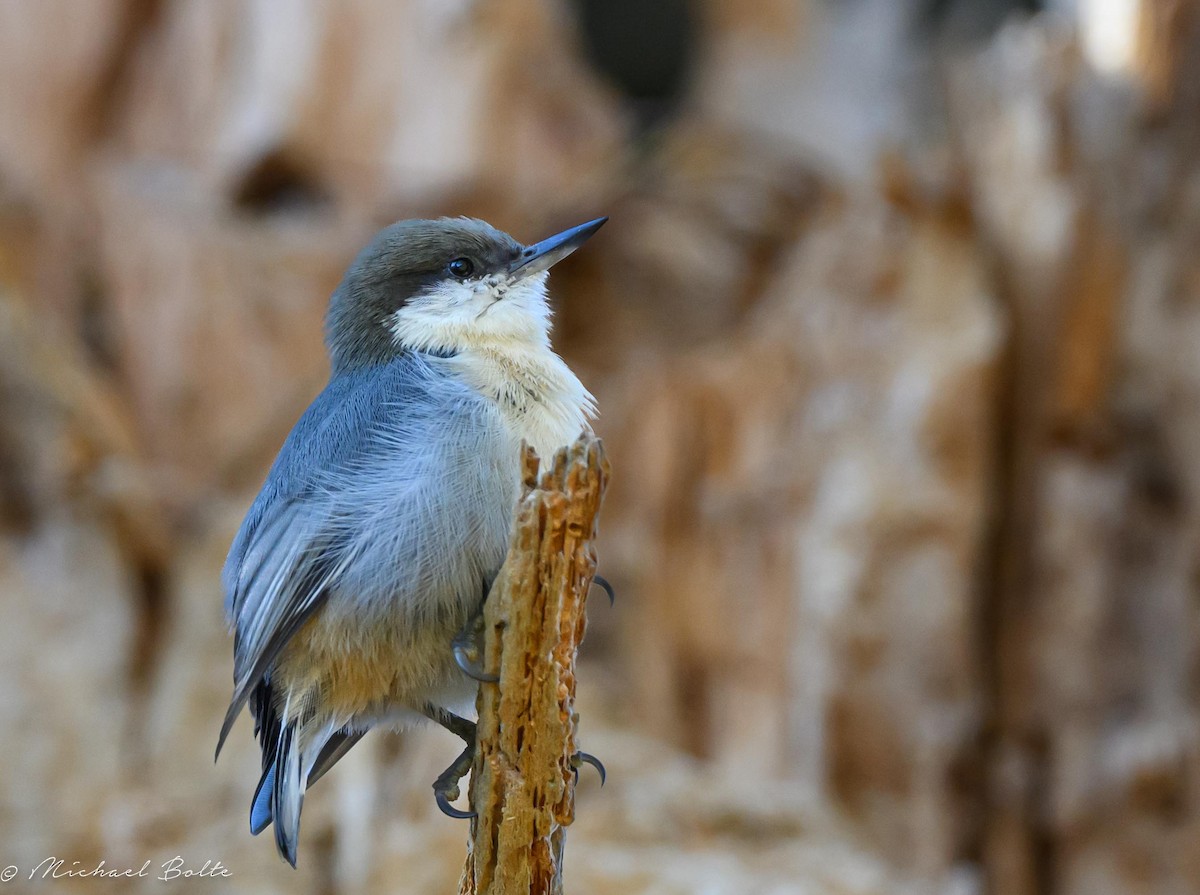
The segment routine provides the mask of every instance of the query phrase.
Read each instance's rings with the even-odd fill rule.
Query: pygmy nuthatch
[[[601,228],[603,217],[527,247],[478,219],[405,220],[383,229],[359,255],[332,296],[325,326],[332,378],[290,432],[232,544],[222,575],[234,639],[234,689],[217,752],[243,706],[249,703],[262,753],[262,775],[251,806],[251,830],[256,834],[274,821],[277,850],[294,867],[303,794],[373,726],[399,727],[423,715],[472,741],[475,726],[457,713],[472,700],[476,671],[451,644],[467,634],[505,557],[519,483],[519,444],[524,439],[544,458],[580,435],[595,412],[594,399],[550,345],[546,271]],[[469,765],[469,747],[434,786],[442,810],[461,815],[446,800]]]

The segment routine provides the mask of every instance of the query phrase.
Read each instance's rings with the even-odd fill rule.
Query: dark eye
[[[473,263],[469,258],[461,257],[453,260],[448,264],[447,268],[452,275],[460,279],[466,279],[474,273],[475,267]]]

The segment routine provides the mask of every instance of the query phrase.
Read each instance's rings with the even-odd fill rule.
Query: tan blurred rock
[[[133,163],[113,168],[103,180],[98,198],[102,237],[99,248],[111,300],[110,310],[123,380],[145,453],[159,468],[159,488],[176,503],[194,499],[203,486],[253,484],[299,414],[324,383],[328,368],[321,336],[324,311],[343,270],[371,230],[318,215],[280,225],[232,216],[202,190],[188,171],[172,166]]]
[[[659,152],[645,163],[638,180],[606,209],[617,225],[608,227],[587,254],[579,253],[561,273],[555,269],[554,291],[563,305],[558,340],[568,354],[607,375],[622,367],[610,347],[615,335],[642,355],[676,351],[717,338],[729,337],[762,296],[777,264],[809,222],[825,187],[808,167],[768,143],[701,118],[664,136]]]
[[[135,4],[129,0],[101,0],[80,4],[67,0],[49,0],[35,3],[11,2],[0,6],[0,80],[6,87],[0,94],[0,166],[13,182],[8,188],[39,205],[62,206],[75,180],[75,170],[101,122],[97,113],[103,102],[122,48],[121,42]]]
[[[244,721],[216,769],[208,761],[230,679],[218,576],[225,545],[280,440],[326,376],[320,316],[344,265],[378,224],[417,213],[476,213],[529,240],[596,213],[614,216],[597,240],[554,272],[558,344],[599,397],[614,476],[599,556],[619,595],[614,612],[595,601],[581,682],[581,736],[612,772],[605,791],[585,782],[568,853],[568,885],[590,892],[1149,894],[1200,890],[1197,560],[1200,433],[1200,194],[1195,3],[1139,3],[1127,67],[1109,66],[1051,15],[1012,24],[942,69],[908,3],[708,2],[692,90],[665,132],[636,135],[618,98],[588,70],[564,2],[392,3],[376,0],[0,3],[0,579],[0,717],[8,757],[0,782],[0,838],[17,864],[55,854],[113,862],[222,859],[237,891],[425,892],[454,886],[467,833],[435,813],[428,786],[456,744],[438,731],[368,738],[309,796],[299,874],[245,829],[258,758]]]
[[[1195,604],[1197,397],[1192,367],[1197,349],[1195,270],[1200,194],[1195,158],[1197,98],[1153,84],[1141,94],[1117,72],[1091,70],[1070,36],[1050,28],[1010,27],[989,50],[956,71],[957,115],[982,230],[1003,269],[1014,327],[1005,462],[1008,494],[999,508],[994,584],[982,595],[996,645],[984,673],[994,724],[983,752],[991,792],[985,851],[997,892],[1042,892],[1047,878],[1063,893],[1188,891],[1200,885],[1200,869],[1182,844],[1200,830],[1196,736],[1200,715],[1194,691],[1200,623]],[[1200,53],[1194,40],[1168,62],[1181,73],[1199,71]],[[1141,116],[1164,116],[1172,123],[1151,129],[1140,127]]]
[[[974,628],[968,596],[984,530],[993,434],[989,403],[1004,329],[970,236],[932,210],[913,215],[866,201],[828,204],[775,270],[765,298],[733,343],[636,371],[615,418],[654,422],[608,432],[618,467],[609,514],[622,539],[614,546],[637,578],[642,600],[627,611],[627,640],[641,722],[711,757],[734,775],[754,767],[785,774],[869,820],[895,857],[922,871],[943,867],[955,852],[963,807],[947,784],[980,722],[972,668]]]
[[[345,205],[370,208],[385,200],[410,206],[438,204],[448,195],[476,192],[501,196],[519,208],[561,207],[594,188],[588,181],[618,159],[622,129],[615,107],[574,56],[571,30],[558,9],[536,0],[500,3],[397,4],[372,0],[274,3],[269,0],[184,0],[166,6],[160,26],[141,48],[125,101],[120,140],[135,157],[167,157],[199,172],[207,189],[234,193],[237,181],[265,156],[282,152]]]
[[[8,734],[3,791],[3,837],[11,863],[30,867],[45,856],[70,850],[84,859],[97,853],[94,822],[111,792],[126,778],[130,704],[123,696],[128,689],[138,620],[128,596],[128,574],[112,538],[95,525],[67,518],[43,519],[36,534],[18,544],[0,543],[0,590],[3,594],[8,622],[0,627],[0,675],[7,682],[0,705],[0,724]]]

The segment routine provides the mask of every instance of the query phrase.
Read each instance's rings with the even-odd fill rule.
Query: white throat
[[[496,402],[516,442],[524,438],[543,458],[550,458],[556,450],[574,441],[589,425],[589,421],[595,414],[594,399],[562,359],[548,348],[531,348],[512,346],[506,349],[492,348],[466,349],[442,361],[481,394]]]
[[[550,313],[545,294],[545,273],[511,285],[497,277],[465,282],[448,282],[427,293],[414,297],[389,321],[396,342],[406,348],[448,354],[438,361],[485,397],[496,403],[516,443],[524,438],[544,459],[576,439],[596,414],[595,400],[565,363],[552,349],[549,341]]]

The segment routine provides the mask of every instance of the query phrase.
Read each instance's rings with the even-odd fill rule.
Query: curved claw
[[[593,575],[593,582],[594,584],[604,590],[608,597],[610,602],[610,606],[615,605],[615,593],[613,587],[606,579],[599,575]]]
[[[578,752],[571,758],[577,781],[579,767],[583,764],[587,764],[595,768],[600,777],[601,787],[606,783],[606,770],[601,761],[591,754],[583,752]]]
[[[499,681],[499,676],[485,672],[480,664],[472,659],[471,654],[474,650],[465,644],[455,643],[452,649],[456,665],[468,676],[480,682],[494,683]]]
[[[455,807],[451,804],[446,792],[439,790],[435,788],[435,800],[440,810],[449,817],[457,819],[471,819],[477,817],[477,813],[473,811],[463,811]]]

